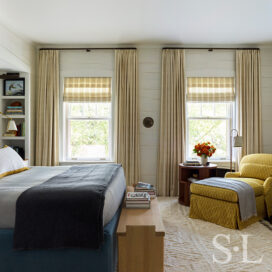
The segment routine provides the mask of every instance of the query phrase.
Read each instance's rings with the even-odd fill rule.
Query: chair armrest
[[[267,215],[269,219],[269,220],[272,224],[272,177],[270,177],[266,179],[264,183],[264,195],[266,206]]]
[[[272,177],[270,177],[266,179],[264,183],[264,193],[267,194],[270,190],[272,193]]]
[[[234,178],[237,177],[235,178],[241,177],[239,172],[228,172],[225,174],[225,178]]]

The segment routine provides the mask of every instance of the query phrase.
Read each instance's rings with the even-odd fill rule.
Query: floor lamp
[[[234,129],[233,128],[230,132],[230,172],[232,172],[232,151],[233,147],[243,147],[243,137],[238,135],[238,130]],[[237,135],[233,136],[233,132],[237,133],[235,134]]]

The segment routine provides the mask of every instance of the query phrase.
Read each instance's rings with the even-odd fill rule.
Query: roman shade
[[[187,77],[187,89],[186,98],[188,102],[225,102],[234,101],[235,97],[234,78],[232,77]]]
[[[64,79],[64,90],[63,101],[68,102],[111,102],[111,78],[107,77],[68,77]]]

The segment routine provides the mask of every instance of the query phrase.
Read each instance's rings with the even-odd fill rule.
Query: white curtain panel
[[[261,106],[260,72],[260,50],[236,50],[236,84],[238,108],[238,129],[243,138],[242,156],[247,154],[258,153],[262,153],[262,129]]]
[[[59,164],[59,93],[59,52],[56,50],[43,50],[39,52],[38,77],[37,102],[36,110],[37,114],[36,125],[36,151],[35,164],[41,166],[54,166]]]
[[[128,185],[132,185],[138,182],[140,174],[139,153],[139,134],[138,111],[138,65],[137,50],[115,50],[115,74],[115,107],[116,111],[115,118],[115,154],[117,163],[121,163],[124,169],[126,180]]]
[[[184,50],[178,49],[165,49],[162,53],[162,77],[161,100],[160,131],[160,139],[157,172],[157,182],[158,194],[164,196],[174,196],[178,195],[178,164],[184,160],[186,147],[185,146],[185,139],[186,135],[185,130],[185,126],[186,122],[185,117],[185,94],[184,71]]]

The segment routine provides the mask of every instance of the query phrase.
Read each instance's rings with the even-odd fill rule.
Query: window
[[[199,142],[210,141],[217,149],[211,160],[230,160],[229,147],[229,139],[230,131],[233,127],[234,115],[234,101],[235,97],[234,90],[234,82],[233,78],[187,78],[186,107],[187,130],[186,149],[187,159],[197,158],[196,154],[193,153],[194,146]]]
[[[65,154],[66,160],[81,160],[83,161],[112,160],[112,112],[111,89],[111,78],[64,78],[64,94],[65,128],[66,134],[64,135],[65,139]]]

